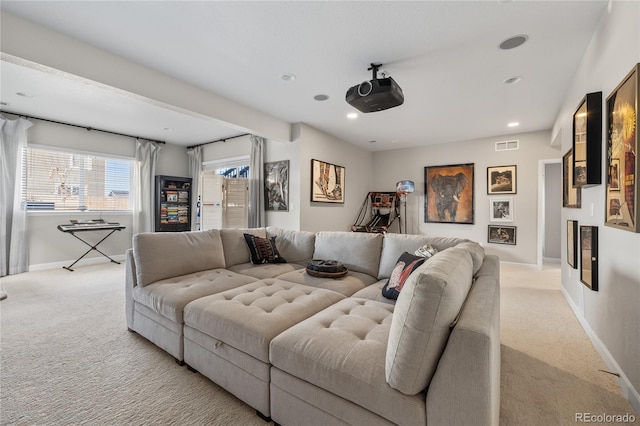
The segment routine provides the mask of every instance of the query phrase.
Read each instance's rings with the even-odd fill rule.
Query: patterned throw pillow
[[[281,256],[276,247],[275,241],[276,237],[264,238],[260,237],[245,233],[244,232],[244,237],[247,243],[250,252],[251,262],[253,264],[278,263],[287,263],[285,259]]]
[[[428,259],[434,255],[439,251],[430,244],[425,244],[425,245],[417,249],[414,253],[414,255],[424,257]]]
[[[382,295],[387,298],[397,300],[401,290],[411,273],[426,261],[426,257],[413,255],[405,251],[399,258],[387,282],[382,289]]]

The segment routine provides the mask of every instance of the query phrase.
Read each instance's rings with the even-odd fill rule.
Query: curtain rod
[[[73,124],[64,122],[37,117],[33,116],[4,110],[0,110],[0,114],[1,113],[11,114],[28,119],[34,119],[42,121],[74,127],[84,129],[88,131],[97,131],[125,137],[133,138],[138,139],[142,139],[161,144],[165,144],[167,142],[163,141],[157,140],[120,133],[91,127]]]
[[[241,134],[234,136],[228,137],[215,140],[194,145],[186,147],[188,148],[186,149],[192,149],[197,147],[206,145],[219,142],[225,142],[228,140],[232,139],[252,135],[249,133],[243,133],[245,134]]]

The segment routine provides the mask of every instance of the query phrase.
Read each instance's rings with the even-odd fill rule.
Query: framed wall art
[[[425,222],[474,224],[474,163],[453,165],[425,167]]]
[[[487,194],[491,195],[498,194],[515,194],[517,190],[517,182],[516,165],[511,165],[507,166],[503,166],[487,167]]]
[[[573,220],[567,220],[567,262],[573,269],[577,269],[578,261],[577,255],[578,253],[578,222]]]
[[[594,291],[598,291],[598,227],[594,226],[580,226],[580,247],[581,257],[580,280],[587,287]]]
[[[488,225],[488,243],[514,245],[516,245],[516,235],[517,227],[512,226]]]
[[[640,123],[637,108],[640,97],[640,86],[639,82],[640,64],[637,64],[634,68],[613,91],[606,100],[607,112],[607,174],[605,208],[606,214],[605,225],[633,232],[640,232],[640,227],[638,223],[638,201],[640,197],[640,191],[636,176],[640,165],[638,158],[638,127]]]
[[[265,211],[289,211],[289,160],[282,161],[270,162],[264,164],[264,179],[265,201]]]
[[[514,211],[513,200],[512,196],[507,198],[493,198],[489,200],[489,221],[494,222],[513,222],[514,218]]]
[[[311,202],[337,203],[344,203],[345,187],[345,167],[313,159],[311,161]]]
[[[574,185],[578,187],[586,187],[601,184],[602,160],[602,92],[596,92],[587,94],[578,107],[573,116],[573,161]]]
[[[563,207],[568,208],[581,208],[581,188],[574,185],[573,160],[573,149],[571,148],[563,157],[562,170],[563,168]]]

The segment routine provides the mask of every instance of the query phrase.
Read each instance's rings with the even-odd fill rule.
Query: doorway
[[[561,258],[561,242],[562,234],[561,211],[562,207],[561,203],[562,195],[562,168],[561,159],[539,160],[538,199],[538,250],[537,263],[538,269],[542,269],[543,263],[559,263]]]

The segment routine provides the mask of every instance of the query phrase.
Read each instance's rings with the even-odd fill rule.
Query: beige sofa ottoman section
[[[265,415],[269,415],[269,344],[274,337],[297,323],[343,299],[343,295],[329,290],[310,287],[276,279],[266,279],[214,295],[198,299],[185,307],[185,358],[185,362]],[[245,379],[226,388],[234,375]],[[210,365],[217,365],[221,368],[212,369]]]
[[[406,395],[391,388],[386,382],[384,370],[387,343],[393,315],[394,305],[350,297],[305,320],[274,338],[271,343],[270,354],[271,364],[277,369],[327,392],[325,399],[331,394],[361,407],[396,424],[426,424],[426,403],[424,394]],[[317,407],[320,403],[313,398],[325,392],[308,390],[306,403]],[[283,407],[285,403],[273,395],[272,407]],[[271,413],[276,421],[286,420],[286,413]],[[348,424],[348,413],[332,413]],[[275,382],[276,388],[287,389],[286,384]],[[297,398],[305,398],[302,387]],[[332,411],[331,407],[325,404],[325,410]],[[289,394],[299,392],[290,389]]]
[[[375,277],[362,273],[350,271],[344,277],[338,278],[332,278],[314,277],[308,274],[305,269],[300,269],[295,271],[278,276],[278,279],[295,283],[302,285],[331,290],[342,294],[347,297],[352,295],[356,292],[363,289],[377,281]]]

